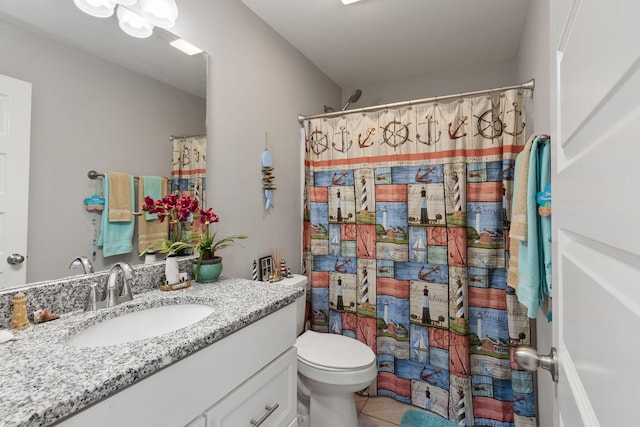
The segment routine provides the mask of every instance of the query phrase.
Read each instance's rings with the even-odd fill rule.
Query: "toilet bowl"
[[[295,345],[298,351],[298,382],[299,386],[298,395],[308,395],[309,409],[309,427],[332,426],[357,427],[357,415],[354,398],[354,393],[365,388],[375,379],[377,372],[375,355],[371,349],[357,340],[340,335],[319,333],[311,331],[307,331],[298,338]]]
[[[368,346],[354,339],[345,336],[307,331],[301,334],[304,328],[305,295],[297,301],[298,337],[295,344],[298,355],[298,412],[299,426],[306,427],[358,427],[357,414],[355,406],[354,393],[365,388],[377,377],[376,356]],[[294,277],[285,279],[277,284],[306,288],[307,276],[294,275]]]

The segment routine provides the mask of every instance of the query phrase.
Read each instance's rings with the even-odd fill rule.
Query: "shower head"
[[[342,111],[346,110],[349,106],[349,105],[358,101],[362,93],[361,89],[356,89],[350,96],[349,98],[342,108]]]

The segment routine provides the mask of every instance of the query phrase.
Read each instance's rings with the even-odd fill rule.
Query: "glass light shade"
[[[86,13],[92,16],[102,18],[107,18],[113,15],[115,6],[114,0],[74,0],[75,5],[81,10]]]
[[[124,6],[118,6],[117,11],[117,15],[120,27],[124,32],[133,37],[140,38],[147,38],[153,33],[153,26],[142,17]]]
[[[137,1],[138,0],[111,0],[118,4],[125,6],[130,6],[134,5]]]
[[[163,28],[170,28],[174,26],[178,15],[178,9],[175,0],[140,0],[141,15],[153,25]]]

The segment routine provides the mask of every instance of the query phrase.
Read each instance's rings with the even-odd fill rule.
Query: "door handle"
[[[14,254],[9,255],[7,258],[7,262],[11,265],[16,265],[21,263],[24,262],[25,258],[23,255],[17,254],[14,253]]]
[[[551,373],[552,379],[554,382],[558,382],[558,369],[557,350],[552,346],[549,355],[540,355],[536,349],[527,345],[519,345],[516,349],[514,358],[517,364],[522,368],[529,371],[535,371],[540,367],[547,370]]]

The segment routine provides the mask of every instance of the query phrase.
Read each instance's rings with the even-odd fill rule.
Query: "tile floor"
[[[358,421],[359,427],[391,427],[398,426],[404,412],[415,407],[411,405],[404,404],[392,398],[384,396],[363,396],[355,394],[356,407],[358,412]]]

